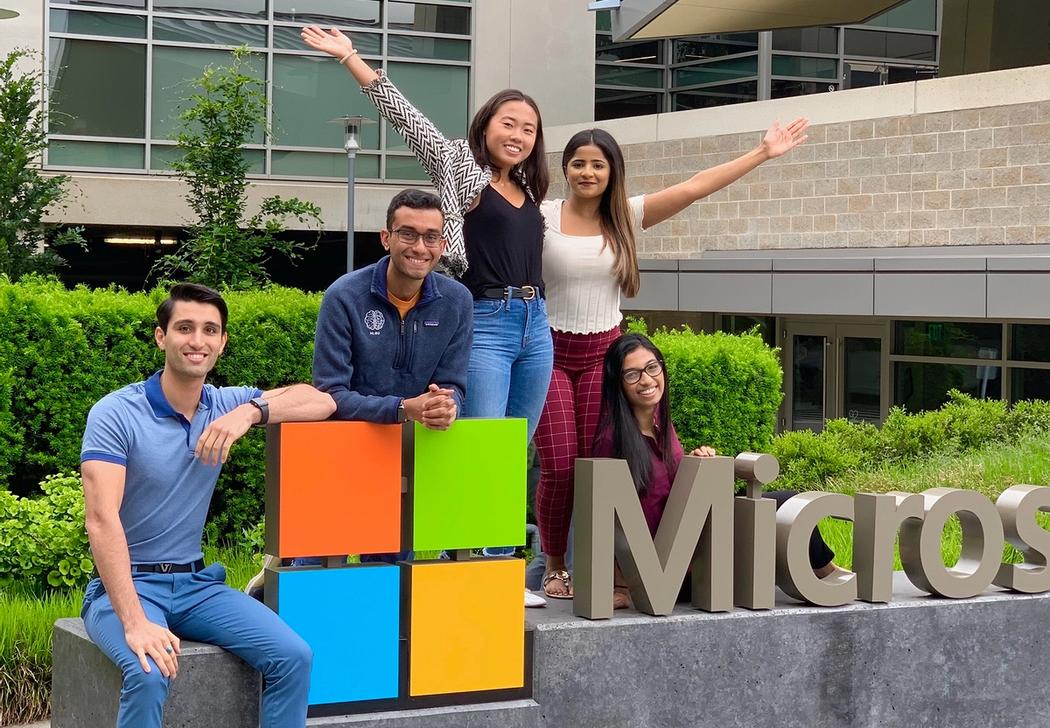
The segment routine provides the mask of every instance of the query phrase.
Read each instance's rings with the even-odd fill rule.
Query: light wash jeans
[[[527,437],[530,442],[537,427],[550,383],[553,361],[553,347],[545,300],[537,298],[530,301],[519,299],[500,300],[478,299],[474,302],[473,342],[468,368],[467,392],[462,415],[466,417],[523,418],[527,419]],[[486,556],[513,555],[514,547],[491,547],[484,550]]]

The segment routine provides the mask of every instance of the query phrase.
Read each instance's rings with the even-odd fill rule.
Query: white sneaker
[[[524,606],[527,608],[534,608],[546,606],[546,599],[538,595],[533,593],[526,589],[524,593]]]

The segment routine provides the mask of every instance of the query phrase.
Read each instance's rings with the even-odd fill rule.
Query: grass
[[[934,455],[920,462],[883,467],[873,472],[857,473],[845,478],[831,479],[818,490],[851,494],[862,492],[881,493],[896,491],[920,493],[928,488],[947,487],[977,490],[993,501],[1008,487],[1019,484],[1050,485],[1050,437],[1027,438],[1011,444],[997,444],[963,455]],[[853,523],[826,518],[820,525],[822,535],[836,554],[836,562],[848,568],[852,565]],[[953,517],[948,523],[942,535],[942,556],[946,565],[954,565],[958,559],[961,545],[961,532],[958,520]],[[1015,563],[1021,561],[1021,555],[1011,545],[1004,546],[1004,562]],[[1050,529],[1050,514],[1040,513],[1038,517],[1044,528]],[[895,568],[900,569],[899,554],[895,554]]]

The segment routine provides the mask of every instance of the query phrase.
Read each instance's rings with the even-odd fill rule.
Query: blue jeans
[[[525,418],[527,422],[527,437],[530,442],[538,425],[550,383],[553,364],[553,347],[545,300],[538,298],[529,301],[518,299],[503,300],[475,299],[474,306],[473,342],[468,366],[467,389],[462,416],[489,418]],[[510,547],[485,548],[485,555],[513,555],[514,549]]]
[[[197,573],[133,574],[133,582],[146,616],[152,622],[166,627],[180,638],[216,645],[236,655],[263,674],[264,682],[260,713],[260,728],[301,728],[305,725],[312,654],[310,647],[270,609],[243,593],[225,585],[225,567],[217,562]],[[87,586],[82,614],[88,635],[121,670],[123,677],[117,724],[117,728],[160,728],[169,682],[151,658],[147,657],[151,672],[144,672],[137,657],[126,644],[123,627],[100,580],[96,578]]]

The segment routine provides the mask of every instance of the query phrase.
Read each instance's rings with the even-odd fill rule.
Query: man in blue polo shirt
[[[87,531],[99,574],[87,587],[82,614],[89,636],[123,672],[117,726],[124,728],[159,728],[170,682],[177,674],[181,638],[210,643],[231,651],[264,674],[260,724],[269,728],[301,728],[305,724],[311,660],[311,649],[272,610],[225,585],[225,569],[221,564],[203,565],[202,532],[214,486],[232,444],[253,426],[272,422],[325,419],[336,409],[332,397],[304,384],[263,392],[251,387],[214,387],[204,382],[226,344],[227,306],[218,293],[201,285],[179,284],[157,310],[156,343],[165,353],[165,367],[146,381],[132,384],[102,398],[89,413],[81,455]]]

